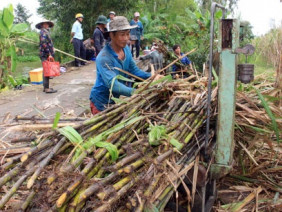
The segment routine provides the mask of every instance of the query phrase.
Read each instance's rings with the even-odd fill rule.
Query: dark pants
[[[90,60],[94,57],[95,51],[94,50],[86,49],[86,60]]]
[[[45,77],[44,74],[44,70],[43,73],[43,85],[44,89],[48,89],[49,87],[49,77]],[[44,61],[47,60],[47,57],[41,57],[41,59],[40,57],[42,63]]]
[[[134,46],[136,50],[136,58],[139,57],[140,51],[140,40],[136,40],[134,45],[131,46],[131,49],[132,57],[134,57]]]
[[[83,44],[83,41],[78,39],[74,38],[72,42],[74,47],[74,52],[76,57],[81,58],[85,60],[85,56],[86,52]],[[86,64],[84,62],[77,59],[75,59],[75,66],[79,66],[80,64],[82,65]]]

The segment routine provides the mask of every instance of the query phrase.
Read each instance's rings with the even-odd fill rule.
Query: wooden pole
[[[145,81],[145,80],[135,75],[131,74],[131,73],[117,67],[115,67],[113,68],[128,75],[132,77],[141,81]]]
[[[280,60],[278,64],[278,66],[276,72],[276,80],[275,87],[279,89],[282,89],[282,53],[280,56]]]

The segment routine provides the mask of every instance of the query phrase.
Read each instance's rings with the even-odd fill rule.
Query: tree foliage
[[[78,1],[72,0],[39,0],[40,6],[38,13],[49,19],[56,21],[52,36],[56,47],[71,53],[73,48],[69,42],[71,27],[75,19],[74,17],[76,13],[82,13],[84,16],[83,26],[84,38],[91,37],[95,27],[95,22],[100,14],[107,16],[109,11],[115,11],[117,15],[121,15],[125,16],[130,20],[135,11],[139,11],[141,15],[141,20],[144,26],[145,39],[142,44],[150,45],[153,39],[156,38],[163,40],[168,47],[171,47],[175,44],[180,44],[183,51],[188,51],[196,47],[198,51],[189,58],[196,62],[197,69],[201,69],[203,63],[207,58],[209,43],[210,17],[210,5],[209,1],[181,0],[82,0]],[[220,3],[234,7],[237,1],[217,1]],[[217,10],[216,18],[221,18],[221,11]]]
[[[22,4],[18,3],[16,6],[15,11],[15,17],[14,22],[15,24],[22,23],[28,23],[30,26],[30,22],[27,20],[32,16],[29,11],[29,10],[26,9]]]
[[[28,25],[25,23],[17,24],[13,24],[14,18],[13,11],[13,7],[14,6],[10,5],[8,7],[3,9],[3,11],[0,11],[0,67],[0,89],[10,84],[14,84],[14,81],[11,75],[12,72],[15,71],[16,65],[16,56],[17,58],[16,51],[17,49],[15,44],[18,37],[23,36],[25,32],[28,28]]]

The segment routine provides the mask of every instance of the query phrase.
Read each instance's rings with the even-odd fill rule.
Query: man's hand
[[[70,41],[71,44],[73,42],[73,38],[71,38]]]
[[[153,81],[156,81],[164,77],[163,75],[157,74],[157,75]]]
[[[144,40],[144,38],[145,37],[141,36],[141,40]]]

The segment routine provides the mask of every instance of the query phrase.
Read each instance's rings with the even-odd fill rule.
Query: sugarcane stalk
[[[70,185],[64,193],[60,196],[56,202],[56,204],[57,208],[61,208],[63,204],[75,195],[74,190],[78,188],[81,184],[85,178],[87,174],[88,174],[95,164],[95,160],[93,159],[90,160],[90,161],[85,167],[82,171],[82,175]]]
[[[56,145],[51,151],[47,157],[39,164],[39,166],[27,183],[27,188],[30,189],[33,185],[35,181],[43,169],[49,162],[54,156],[60,148],[61,148],[65,141],[66,140],[64,136]]]
[[[21,176],[9,191],[4,195],[0,201],[0,208],[1,210],[4,206],[9,200],[16,192],[21,185],[26,179],[26,178],[32,174],[33,174],[36,169],[36,167],[32,167],[34,168],[28,170],[25,174]]]
[[[83,191],[79,194],[79,199],[77,203],[81,203],[85,201],[86,201],[86,199],[99,190],[100,187],[104,186],[108,183],[112,181],[118,177],[120,175],[117,173],[112,173],[107,177],[98,181],[97,183],[94,183],[89,187]]]
[[[137,212],[142,212],[144,210],[144,206],[147,200],[151,196],[153,191],[157,186],[162,176],[162,174],[159,174],[153,178],[152,181],[145,191],[144,193],[144,197],[141,201],[141,202],[137,208],[135,209],[133,210]]]
[[[20,162],[20,159],[23,154],[19,155],[18,155],[11,158],[7,158],[6,161],[7,162],[0,167],[1,170],[5,170],[5,171],[9,169],[15,165],[15,162],[16,164],[19,160]]]
[[[0,187],[2,187],[4,185],[14,177],[20,172],[20,167],[19,165],[15,167],[3,176],[0,178]]]
[[[42,150],[55,144],[55,140],[46,140],[43,144],[42,142],[40,146],[40,144],[37,146],[33,148],[29,151],[23,155],[22,154],[21,161],[22,162],[28,161],[26,160],[28,159],[33,155]]]
[[[26,211],[26,210],[31,202],[32,202],[33,199],[36,194],[36,193],[34,190],[32,191],[31,192],[23,203],[21,207],[21,211]]]
[[[93,211],[97,212],[104,212],[110,210],[110,209],[112,206],[114,204],[125,195],[132,186],[136,183],[142,179],[143,175],[141,174],[139,174],[136,178],[132,179],[129,183],[122,187],[113,198],[110,198],[107,202],[107,204],[104,204],[98,208]]]
[[[142,153],[141,152],[137,152],[129,156],[124,158],[120,161],[116,163],[116,164],[109,168],[109,170],[115,170],[119,169],[125,165],[129,163],[142,156]]]

